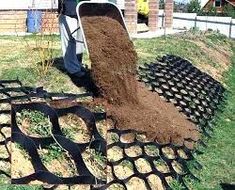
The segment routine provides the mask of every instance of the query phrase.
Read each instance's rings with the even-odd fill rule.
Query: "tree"
[[[159,9],[164,9],[165,8],[165,4],[164,0],[159,0]]]
[[[187,12],[187,7],[188,7],[187,3],[183,1],[179,2],[175,2],[174,0],[174,12]]]
[[[232,5],[228,4],[224,6],[224,8],[223,12],[224,16],[226,16],[230,17],[235,18],[235,9]]]
[[[199,13],[201,10],[200,0],[191,0],[188,5],[188,12],[191,13]]]
[[[216,6],[215,8],[212,4],[208,9],[208,10],[206,14],[208,16],[217,16],[218,14],[217,13]]]

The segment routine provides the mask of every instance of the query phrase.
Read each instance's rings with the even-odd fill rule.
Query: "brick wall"
[[[136,0],[125,0],[125,20],[129,33],[133,34],[137,33],[137,7]]]
[[[156,31],[158,27],[158,20],[159,4],[159,0],[149,0],[149,10],[150,8],[149,14],[149,18],[148,23],[150,32],[151,31]]]
[[[26,22],[27,12],[25,11],[0,11],[0,33],[11,32],[26,32]],[[133,34],[137,33],[137,7],[136,0],[125,0],[125,20],[127,27],[128,31]],[[43,15],[42,28],[42,32],[48,33],[49,32],[59,32],[58,27],[58,20],[56,10],[55,12],[49,11],[44,11]],[[150,9],[149,16],[149,27],[150,31],[156,31],[158,26],[158,16],[159,4],[159,0],[149,0],[149,5]],[[165,19],[165,25],[168,29],[172,27],[173,17],[172,19],[173,13],[173,0],[166,0],[165,9],[166,18]]]
[[[0,11],[0,33],[17,32],[24,32],[26,29],[26,19],[27,15],[25,11],[7,11],[3,10],[5,11]]]
[[[52,33],[59,32],[59,29],[57,13],[55,10],[55,12],[51,11],[46,11],[43,13],[42,20],[42,32],[48,33]]]
[[[0,33],[15,33],[26,32],[27,30],[26,21],[27,15],[27,11],[11,11],[4,10],[0,11]],[[42,31],[47,33],[52,32],[58,32],[58,23],[57,12],[45,11],[44,10],[42,17]]]
[[[172,28],[173,20],[173,6],[174,8],[173,0],[165,0],[165,28]]]

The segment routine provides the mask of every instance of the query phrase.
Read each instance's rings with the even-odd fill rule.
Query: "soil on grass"
[[[106,170],[106,165],[107,167],[106,161],[106,157],[101,154],[100,152],[96,152],[94,149],[86,148],[86,149],[82,154],[83,159],[86,165],[89,169],[89,170],[95,177],[99,179],[106,180],[107,171]]]
[[[78,175],[78,174],[75,163],[74,162],[71,158],[68,152],[64,150],[58,145],[55,143],[41,149],[38,149],[38,152],[43,163],[48,170],[54,174],[60,177],[72,177]]]
[[[18,127],[22,130],[23,133],[32,137],[37,137],[41,138],[45,137],[49,137],[52,129],[52,125],[48,116],[44,115],[42,112],[34,110],[28,110],[24,109],[20,112],[17,112],[16,115],[16,119]]]
[[[68,114],[59,118],[59,123],[61,127],[62,132],[65,136],[71,140],[72,140],[77,143],[86,143],[90,142],[91,138],[90,131],[83,120],[81,118],[74,114]]]
[[[59,123],[61,127],[62,131],[66,137],[73,141],[77,143],[83,143],[90,142],[91,138],[91,132],[90,130],[85,123],[81,118],[74,114],[69,113],[63,116],[59,117]],[[68,99],[64,99],[66,100],[52,101],[48,104],[53,107],[58,109],[60,108],[64,108],[81,105],[86,108],[90,110],[93,113],[100,113],[105,112],[104,108],[100,106],[103,106],[101,105],[97,105],[97,103],[93,104],[93,102],[80,102],[72,101]],[[97,120],[96,122],[96,126],[98,130],[98,131],[103,138],[106,139],[106,135],[107,131],[106,126],[106,121],[104,120],[100,120],[102,121]]]
[[[14,178],[19,178],[24,177],[31,174],[35,172],[33,166],[31,162],[31,160],[27,152],[18,145],[20,144],[12,143],[11,146],[12,153],[11,160],[11,177]]]
[[[136,77],[137,56],[132,43],[129,39],[127,32],[123,28],[117,21],[107,17],[96,17],[83,17],[82,22],[90,54],[90,58],[92,63],[92,77],[99,90],[99,94],[108,102],[108,114],[115,121],[118,128],[125,129],[134,129],[141,132],[145,132],[149,140],[156,140],[162,143],[167,143],[172,142],[180,144],[189,139],[198,140],[199,134],[196,127],[178,112],[176,108],[172,105],[171,106],[159,98],[157,95],[150,92],[143,86],[137,82]]]
[[[197,66],[200,69],[207,72],[208,73],[215,79],[220,81],[221,82],[222,82],[223,74],[226,70],[227,71],[230,66],[231,61],[231,57],[232,53],[227,50],[220,47],[219,48],[215,47],[212,49],[207,46],[204,42],[196,40],[192,41],[191,41],[201,48],[209,57],[213,62],[218,63],[218,64],[216,67],[210,64],[201,64]]]
[[[61,177],[72,177],[76,175],[77,175],[77,173],[75,165],[68,155],[68,153],[62,150],[59,150],[59,148],[55,149],[56,145],[54,144],[52,149],[52,145],[44,149],[38,149],[38,152],[43,163],[48,170],[53,173]],[[12,143],[11,171],[11,177],[14,178],[20,178],[26,176],[27,176],[35,172],[34,167],[33,169],[32,161],[26,150],[25,150],[18,144]],[[40,184],[44,183],[41,181],[35,180],[30,182],[30,184]]]

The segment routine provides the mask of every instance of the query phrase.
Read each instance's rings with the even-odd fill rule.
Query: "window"
[[[215,7],[221,7],[221,0],[215,0]]]

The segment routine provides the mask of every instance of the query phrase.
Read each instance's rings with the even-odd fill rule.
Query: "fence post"
[[[194,28],[196,29],[197,25],[197,15],[195,18]]]
[[[229,38],[233,37],[232,36],[232,29],[233,21],[232,23],[233,19],[231,18],[229,29]]]
[[[163,11],[162,16],[162,28],[164,28],[164,25],[165,15]]]

